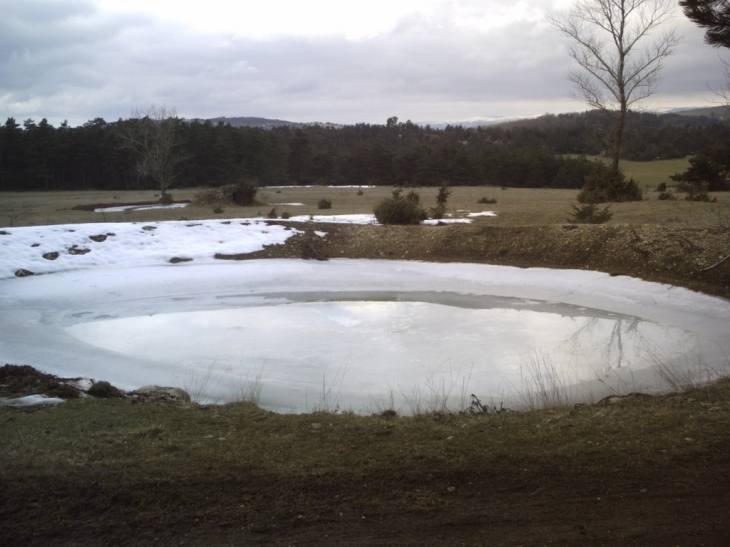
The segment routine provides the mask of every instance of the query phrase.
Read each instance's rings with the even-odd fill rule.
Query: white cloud
[[[47,117],[53,124],[68,119],[72,126],[100,116],[111,120],[128,116],[133,107],[146,102],[171,104],[185,117],[258,116],[305,121],[362,122],[383,123],[388,116],[414,120],[458,120],[483,116],[516,116],[584,109],[582,104],[570,101],[565,73],[572,67],[560,37],[545,24],[544,15],[551,2],[522,0],[513,4],[501,0],[375,1],[363,6],[329,2],[289,3],[279,0],[254,8],[248,3],[211,0],[205,3],[125,0],[73,0],[61,3],[44,0],[10,0],[0,21],[0,124],[10,115],[18,119]],[[666,64],[662,86],[652,106],[703,104],[709,83],[718,86],[723,68],[714,50],[702,43],[703,32],[685,19],[678,20],[685,42]]]

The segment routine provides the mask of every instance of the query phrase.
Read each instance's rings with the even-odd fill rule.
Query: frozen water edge
[[[263,260],[201,265],[187,264],[122,268],[104,267],[29,278],[4,280],[0,285],[0,356],[4,363],[29,364],[47,372],[65,376],[84,376],[107,380],[126,390],[145,384],[178,385],[197,381],[204,374],[211,398],[224,398],[238,380],[261,377],[261,405],[274,410],[302,412],[322,407],[371,411],[391,406],[391,396],[402,398],[392,404],[405,412],[420,399],[452,393],[452,404],[459,407],[461,395],[477,394],[483,402],[510,401],[523,386],[510,385],[499,378],[479,378],[477,367],[456,357],[434,377],[389,378],[381,371],[376,381],[366,380],[371,371],[351,370],[346,363],[304,370],[289,378],[276,375],[276,363],[246,362],[246,348],[242,348],[240,366],[216,365],[216,347],[210,347],[210,362],[198,363],[193,368],[177,365],[174,359],[147,358],[86,343],[68,333],[77,325],[105,320],[243,308],[271,308],[272,304],[326,299],[341,301],[344,294],[355,300],[366,293],[415,302],[427,302],[450,306],[481,298],[516,298],[528,307],[552,306],[565,316],[567,307],[583,307],[609,314],[633,317],[693,335],[685,340],[689,347],[661,359],[688,360],[681,353],[700,355],[711,366],[726,363],[725,355],[730,355],[727,327],[730,316],[730,302],[684,289],[595,272],[516,268],[484,265],[355,260],[316,262],[296,260]],[[598,397],[613,391],[653,390],[658,388],[654,370],[645,362],[636,362],[606,373],[604,364],[596,364],[596,379],[575,378],[578,384],[570,387],[573,398]],[[172,348],[186,333],[173,329],[159,335]],[[535,348],[515,348],[515,353],[530,354]],[[443,332],[449,333],[449,323],[444,321]]]

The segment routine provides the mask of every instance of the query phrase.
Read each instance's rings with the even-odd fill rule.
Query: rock
[[[124,394],[117,388],[105,381],[101,381],[93,384],[86,392],[89,395],[99,398],[123,398]]]
[[[190,396],[184,389],[173,387],[162,387],[154,385],[147,385],[139,388],[130,394],[132,396],[146,401],[175,402],[187,403],[191,402]]]
[[[8,365],[0,367],[0,395],[17,396],[21,395],[40,394],[52,397],[66,399],[79,398],[80,391],[77,387],[67,384],[71,380],[61,378],[41,372],[28,365]]]
[[[42,255],[43,258],[47,260],[55,260],[59,257],[59,253],[57,252],[47,252]]]
[[[17,277],[23,277],[35,275],[34,273],[28,270],[24,269],[20,269],[16,270],[15,275]]]
[[[107,235],[101,234],[99,235],[95,235],[89,236],[89,240],[90,239],[96,242],[102,242],[106,240],[107,239]]]
[[[90,249],[79,248],[75,245],[68,249],[68,253],[72,255],[82,255],[86,254],[90,252]]]
[[[175,264],[180,263],[193,261],[193,259],[192,258],[180,257],[174,257],[169,260],[170,263]]]

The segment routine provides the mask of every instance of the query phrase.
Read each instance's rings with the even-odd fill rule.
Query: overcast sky
[[[129,117],[133,108],[149,103],[174,107],[182,118],[255,116],[303,122],[384,123],[389,116],[415,121],[463,121],[476,118],[525,116],[586,110],[582,104],[570,99],[570,85],[564,76],[572,67],[563,39],[546,23],[546,13],[571,6],[570,0],[371,0],[359,3],[331,0],[0,0],[0,125],[10,116],[18,120],[46,118],[56,126],[66,119],[73,127],[100,116],[108,121]],[[708,105],[714,98],[708,87],[718,87],[722,80],[721,52],[702,43],[704,32],[678,13],[674,21],[684,41],[666,64],[659,92],[643,104],[650,109]]]

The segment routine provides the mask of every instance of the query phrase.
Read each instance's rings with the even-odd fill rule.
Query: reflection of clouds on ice
[[[611,319],[565,315],[522,309],[469,309],[425,302],[336,301],[281,304],[209,311],[174,313],[82,323],[67,327],[67,332],[88,344],[135,357],[193,369],[213,363],[220,367],[240,368],[241,364],[256,365],[272,359],[278,364],[275,368],[268,366],[264,386],[270,381],[277,385],[287,382],[306,387],[310,391],[318,388],[322,378],[333,377],[346,365],[348,374],[341,381],[341,388],[348,392],[373,392],[383,385],[407,391],[416,377],[426,382],[453,384],[468,368],[470,389],[485,392],[495,385],[520,385],[524,371],[525,351],[539,346],[558,365],[570,370],[574,381],[592,380],[604,369],[612,369],[634,361],[637,345],[648,335],[658,345],[667,347],[677,340],[685,341],[689,335],[679,336],[679,329],[655,329],[655,325],[635,319]]]

